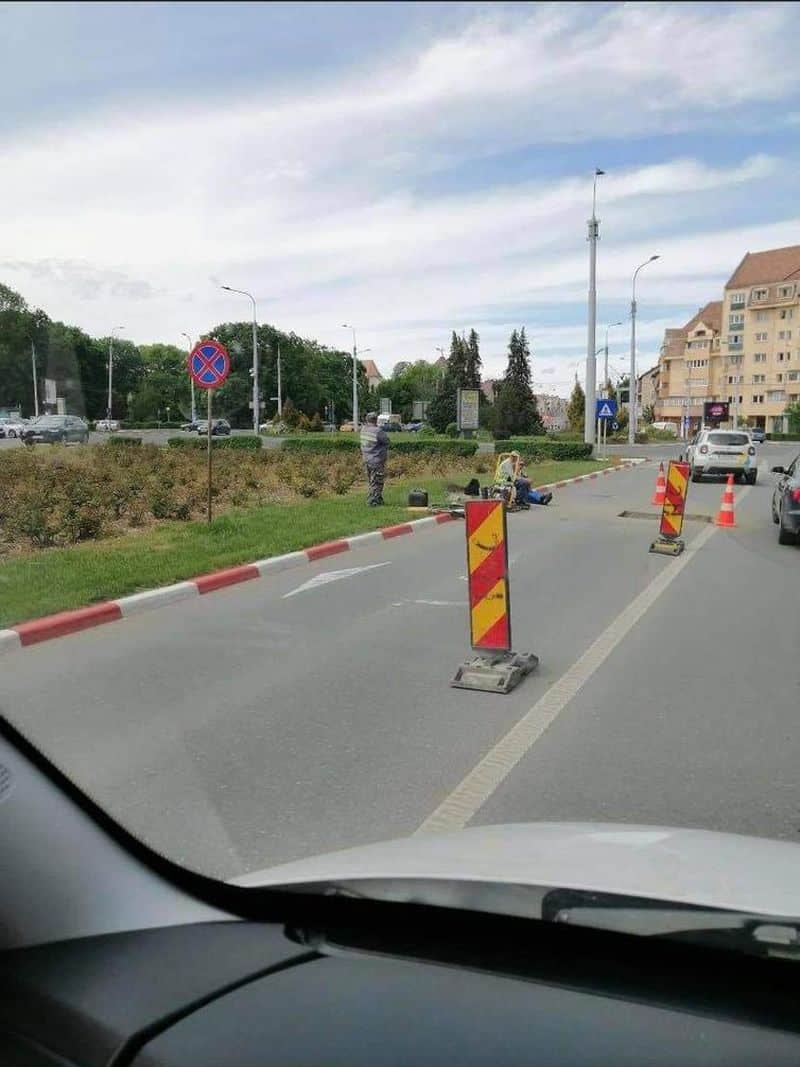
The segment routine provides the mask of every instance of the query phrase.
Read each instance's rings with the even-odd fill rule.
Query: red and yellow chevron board
[[[471,644],[474,649],[501,651],[511,651],[510,599],[509,595],[506,511],[502,500],[476,500],[465,503],[467,550],[467,562],[470,608],[470,628]]]
[[[660,525],[660,532],[663,537],[672,538],[680,537],[684,521],[685,505],[690,473],[689,464],[684,462],[670,461],[668,465],[665,494]]]

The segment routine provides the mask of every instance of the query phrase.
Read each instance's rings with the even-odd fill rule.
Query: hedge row
[[[800,441],[800,433],[790,433],[786,434],[782,433],[766,433],[766,439],[772,441]]]
[[[592,453],[592,445],[581,442],[555,441],[544,438],[513,438],[506,441],[496,443],[495,452],[516,451],[530,459],[546,459],[559,461],[570,460],[581,460],[590,458]]]
[[[163,421],[159,422],[155,421],[147,421],[139,422],[124,420],[119,424],[123,430],[140,429],[180,429],[184,422],[172,421]]]
[[[262,440],[260,436],[252,434],[250,435],[240,435],[228,437],[212,437],[212,443],[215,448],[221,448],[258,451],[262,450]],[[174,437],[167,440],[167,445],[172,448],[191,449],[207,449],[207,438],[203,436],[189,438],[178,438]]]
[[[478,442],[473,440],[429,439],[392,441],[390,445],[390,454],[472,456],[477,452]],[[283,440],[281,448],[286,451],[328,452],[339,451],[352,452],[361,447],[358,436],[330,438],[326,435],[322,437],[311,436],[287,438]]]

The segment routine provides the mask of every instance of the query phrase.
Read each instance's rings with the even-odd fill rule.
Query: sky
[[[502,375],[510,331],[524,324],[531,344],[535,389],[567,395],[587,348],[588,220],[595,167],[607,172],[598,179],[598,348],[609,330],[611,371],[622,372],[629,361],[629,314],[632,270],[655,253],[662,257],[638,275],[638,371],[655,364],[665,327],[680,325],[720,291],[745,252],[800,243],[797,185],[800,125],[800,65],[796,63],[795,4],[474,4],[0,3],[2,69],[0,279],[52,316],[103,337],[119,325],[135,343],[172,342],[251,315],[250,301],[220,289],[223,284],[253,293],[259,320],[342,349],[352,343],[343,323],[356,325],[359,350],[388,375],[398,360],[435,359],[454,329],[479,331],[485,378]]]

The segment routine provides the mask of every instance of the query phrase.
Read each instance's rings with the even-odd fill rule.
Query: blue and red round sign
[[[191,352],[188,358],[188,371],[195,384],[202,388],[209,389],[217,388],[223,384],[230,372],[230,357],[225,347],[218,341],[210,339],[198,342]]]

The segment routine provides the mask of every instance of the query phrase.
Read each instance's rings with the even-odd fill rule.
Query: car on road
[[[753,441],[758,444],[762,444],[766,439],[766,431],[762,428],[756,427],[748,430]]]
[[[26,426],[22,434],[22,438],[25,444],[44,443],[56,444],[69,442],[88,443],[89,439],[89,428],[87,423],[79,416],[54,414],[41,416],[34,420]]]
[[[212,436],[226,436],[231,434],[231,425],[226,419],[220,418],[212,420],[211,432]],[[208,431],[208,421],[204,420],[197,423],[196,427],[198,435],[205,435]]]
[[[652,424],[652,429],[664,433],[669,433],[677,437],[678,433],[678,429],[676,423],[665,421],[657,421]]]
[[[118,420],[108,419],[97,420],[94,428],[99,432],[117,432],[120,428],[120,423]]]
[[[25,420],[11,417],[0,420],[0,438],[8,438],[12,439],[21,437],[22,433],[28,424]]]
[[[778,537],[780,545],[800,544],[800,455],[798,455],[788,467],[774,466],[771,471],[780,476],[774,490],[772,500],[772,521],[779,526]]]
[[[423,423],[419,421],[412,421],[407,423],[402,426],[402,430],[405,432],[418,432],[422,427]]]
[[[180,429],[183,431],[193,432],[197,432],[199,423],[197,419],[191,421],[185,422],[181,424]]]
[[[755,485],[757,477],[756,449],[747,431],[732,431],[703,429],[697,433],[687,449],[687,460],[690,465],[692,482],[699,482],[703,476],[732,474],[739,479]]]

